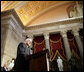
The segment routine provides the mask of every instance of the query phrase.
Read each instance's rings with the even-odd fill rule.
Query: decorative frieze
[[[81,24],[79,23],[83,22],[83,17],[81,16],[82,17],[70,18],[60,21],[51,23],[39,25],[27,27],[24,27],[25,30],[33,30],[43,28],[56,26],[63,25],[72,24],[77,23]]]

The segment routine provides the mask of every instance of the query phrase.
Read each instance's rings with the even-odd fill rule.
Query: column
[[[72,31],[73,33],[78,46],[78,48],[80,52],[81,57],[83,58],[83,45],[79,36],[79,32],[78,31],[80,30],[76,29],[72,29]]]
[[[44,36],[46,48],[47,50],[48,48],[49,52],[50,54],[50,49],[49,38],[49,33],[44,33]],[[49,62],[50,60],[47,56],[47,68],[49,72],[49,64],[50,66]]]
[[[48,49],[50,53],[50,51],[49,40],[49,33],[44,33],[44,37],[45,41],[46,49]]]
[[[61,32],[61,36],[62,35],[65,48],[66,55],[68,60],[71,58],[71,52],[68,40],[67,37],[67,33],[66,35],[67,31],[62,30]]]
[[[30,35],[32,40],[32,43],[31,48],[33,48],[33,35]],[[30,54],[33,54],[33,50],[30,50]]]

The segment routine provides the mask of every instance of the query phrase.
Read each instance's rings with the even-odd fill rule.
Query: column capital
[[[73,30],[72,28],[72,32],[74,36],[79,36],[79,31],[78,33],[79,29],[74,28]]]
[[[45,39],[49,39],[49,33],[43,33]]]
[[[67,37],[67,30],[61,30],[61,32],[60,32],[62,36],[63,37]]]

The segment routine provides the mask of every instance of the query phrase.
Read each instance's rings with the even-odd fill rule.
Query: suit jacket
[[[18,46],[17,53],[17,55],[14,67],[14,71],[26,71],[26,66],[28,71],[28,65],[27,64],[29,63],[27,59],[26,61],[26,56],[30,55],[30,48],[28,48],[26,44],[21,42]]]

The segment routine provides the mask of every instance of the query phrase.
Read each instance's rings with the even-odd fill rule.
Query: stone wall
[[[1,26],[1,63],[2,63],[4,52],[6,40],[7,34],[7,26],[5,25],[6,26]]]
[[[12,58],[16,58],[17,52],[17,48],[19,43],[22,42],[23,42],[24,38],[22,36],[23,29],[22,28],[20,24],[19,25],[20,22],[18,21],[21,21],[16,18],[18,17],[13,17],[15,16],[14,12],[15,13],[12,9],[12,15],[10,15],[10,11],[5,13],[7,15],[3,16],[5,15],[2,15],[1,20],[1,66],[3,66],[5,62],[9,61],[7,60],[11,61]],[[14,13],[14,16],[13,15]]]

